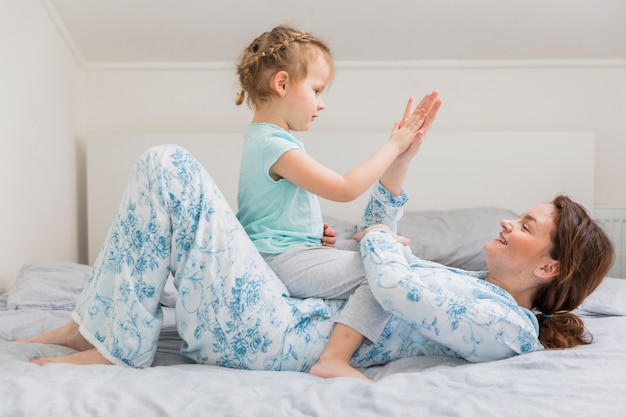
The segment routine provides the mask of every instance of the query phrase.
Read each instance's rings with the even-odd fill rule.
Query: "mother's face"
[[[542,204],[527,211],[517,220],[501,220],[502,230],[497,238],[484,245],[484,251],[490,272],[503,272],[508,275],[515,274],[530,273],[536,275],[548,264],[556,262],[549,256],[552,245],[551,237],[555,227],[554,221],[555,207],[551,204]]]

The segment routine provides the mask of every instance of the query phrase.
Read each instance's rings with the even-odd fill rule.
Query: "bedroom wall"
[[[433,130],[582,130],[596,132],[596,206],[626,206],[626,166],[623,162],[626,154],[626,125],[622,122],[626,101],[626,62],[567,62],[535,61],[531,62],[437,63],[339,63],[336,78],[326,97],[327,107],[313,126],[313,131],[387,130],[401,114],[405,101],[410,94],[418,96],[432,89],[438,89],[445,101]],[[237,107],[232,103],[237,84],[230,65],[226,62],[222,67],[199,70],[167,70],[158,68],[138,70],[90,70],[85,73],[87,94],[84,118],[85,131],[91,133],[147,132],[173,132],[240,131],[250,119],[250,112],[244,107]],[[331,150],[322,158],[331,166],[346,155],[334,155]],[[504,158],[515,158],[515,148],[511,150]],[[239,161],[223,161],[227,165]],[[530,170],[534,161],[528,161]]]
[[[73,57],[39,0],[3,0],[0,4],[0,78],[3,90],[0,95],[1,185],[5,196],[0,214],[4,220],[2,245],[0,249],[0,293],[10,288],[21,265],[31,259],[87,262],[87,251],[85,165],[86,138],[88,133],[240,131],[250,119],[250,111],[232,103],[236,86],[230,63],[210,67],[180,66],[174,69],[160,66],[84,68]],[[565,63],[541,61],[508,63],[504,62],[339,63],[336,78],[326,98],[327,107],[313,127],[317,131],[387,129],[399,116],[409,93],[418,96],[431,89],[439,89],[445,102],[434,130],[590,130],[596,132],[596,206],[626,206],[626,165],[622,162],[626,151],[626,125],[622,122],[626,101],[626,62],[585,62]],[[346,155],[336,155],[330,150],[323,160],[331,166]],[[516,158],[514,149],[502,158]]]
[[[60,37],[56,28],[38,0],[1,0],[0,8],[0,158],[2,201],[0,205],[0,217],[2,221],[0,245],[0,293],[8,290],[21,266],[28,260],[62,260],[77,261],[79,257],[79,219],[84,219],[84,203],[79,210],[79,201],[85,193],[80,190],[84,173],[84,162],[78,156],[76,139],[79,135],[79,106],[82,71]]]

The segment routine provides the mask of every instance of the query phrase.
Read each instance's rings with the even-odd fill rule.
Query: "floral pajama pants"
[[[183,341],[181,352],[199,363],[244,369],[306,371],[318,360],[345,300],[299,299],[290,297],[285,287],[258,252],[214,182],[195,158],[185,149],[172,145],[149,148],[135,165],[116,216],[72,317],[82,334],[105,358],[114,363],[139,368],[150,366],[154,358],[162,323],[160,297],[170,272],[179,291],[175,309],[177,329]],[[421,355],[446,355],[463,357],[473,361],[496,359],[541,348],[536,340],[536,319],[499,288],[485,282],[481,276],[408,257],[388,233],[369,233],[360,245],[367,277],[373,294],[385,309],[393,314],[378,341],[361,345],[351,360],[352,366],[361,367],[383,364],[403,357]],[[375,222],[383,222],[384,210],[373,198],[364,213]]]

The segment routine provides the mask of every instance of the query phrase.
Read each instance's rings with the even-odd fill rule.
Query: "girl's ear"
[[[271,88],[275,91],[282,97],[286,94],[287,88],[289,81],[289,76],[287,72],[283,70],[278,72],[271,78],[270,83]]]

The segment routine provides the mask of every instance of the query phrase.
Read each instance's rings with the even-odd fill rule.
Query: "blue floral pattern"
[[[376,230],[367,234],[359,246],[363,257],[367,278],[372,292],[379,303],[397,319],[401,319],[415,331],[407,333],[407,340],[415,347],[420,345],[424,352],[452,355],[473,362],[479,362],[500,359],[518,354],[543,349],[538,340],[538,324],[532,312],[518,305],[514,298],[502,289],[484,280],[486,273],[465,271],[422,260],[412,255],[406,257],[402,247],[388,232]],[[415,332],[424,338],[419,339]]]
[[[258,253],[216,185],[204,169],[189,152],[172,144],[148,149],[138,161],[130,178],[118,212],[73,315],[83,335],[111,362],[139,368],[150,366],[154,357],[162,323],[162,314],[159,299],[170,271],[179,294],[176,306],[176,324],[183,340],[182,353],[200,363],[245,369],[306,371],[317,361],[328,339],[336,316],[344,304],[344,300],[296,299],[289,297],[285,287]],[[352,365],[360,367],[386,363],[394,359],[417,355],[451,355],[473,360],[495,359],[538,349],[534,322],[506,293],[476,277],[439,266],[425,278],[410,278],[421,261],[408,265],[400,248],[388,234],[372,232],[362,241],[361,248],[373,292],[381,304],[395,315],[376,344],[363,344],[353,357]],[[390,223],[389,216],[397,216],[397,208],[385,213],[389,204],[380,204],[380,196],[371,199],[363,221]]]
[[[358,225],[358,231],[363,230],[369,226],[376,224],[386,224],[392,231],[396,232],[398,223],[402,216],[404,207],[409,198],[408,194],[403,190],[399,196],[394,196],[377,181],[372,191],[372,195],[363,211],[361,220]]]

